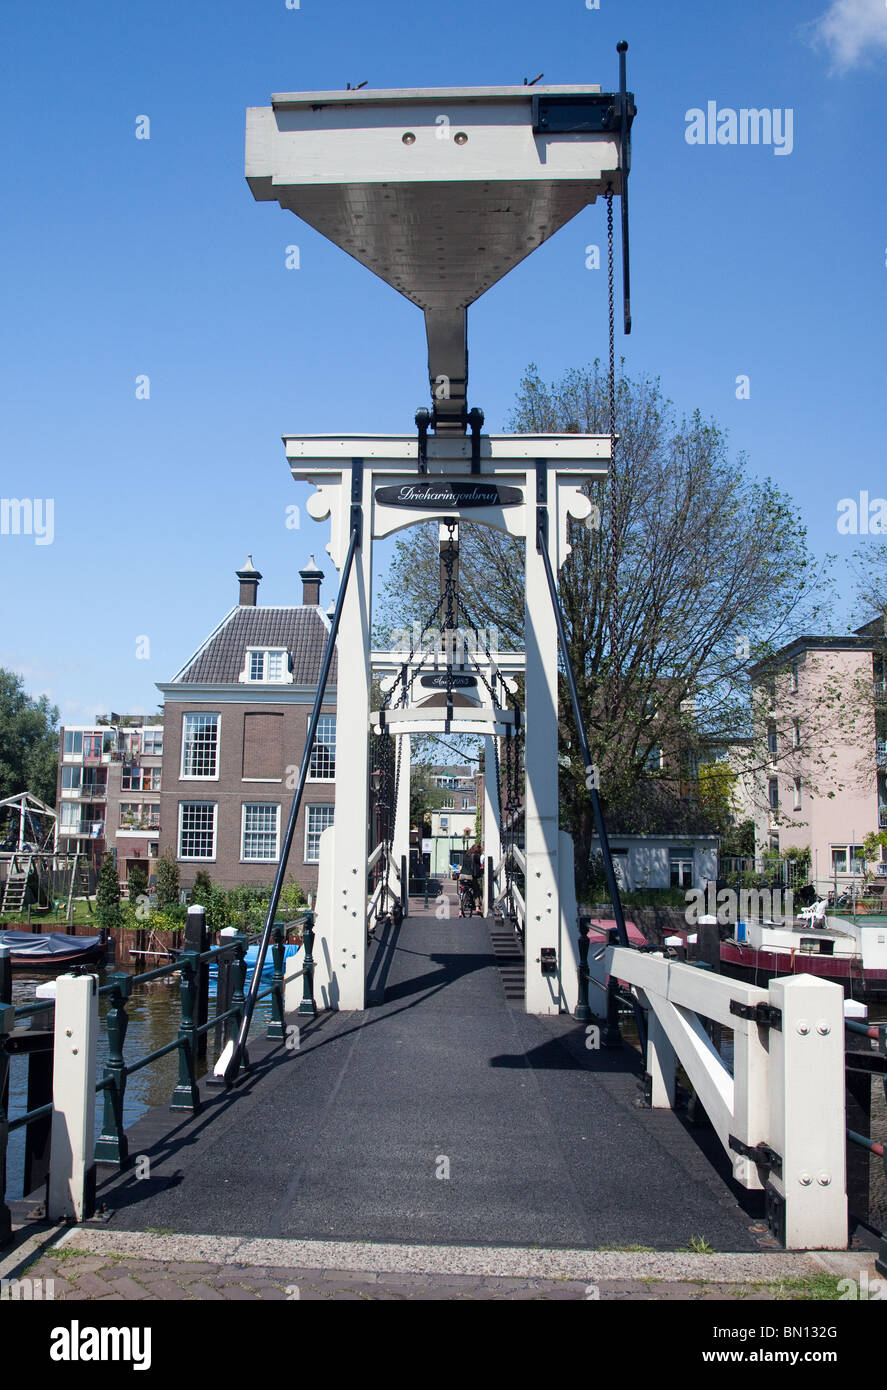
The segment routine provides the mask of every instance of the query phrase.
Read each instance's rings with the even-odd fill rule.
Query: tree
[[[58,753],[58,729],[59,711],[44,695],[35,700],[25,692],[23,679],[10,670],[0,668],[0,800],[27,790],[48,805],[55,806]]]
[[[714,826],[691,769],[713,744],[752,733],[747,669],[815,621],[822,577],[809,556],[796,504],[769,480],[756,480],[742,458],[730,460],[723,430],[697,413],[681,418],[653,379],[620,374],[616,381],[617,452],[608,477],[585,489],[598,509],[590,525],[573,525],[571,553],[559,575],[560,596],[580,704],[608,822],[614,830],[689,833],[710,831]],[[523,543],[481,525],[460,525],[460,588],[476,623],[497,627],[503,647],[524,645]],[[531,365],[522,383],[509,427],[519,432],[609,434],[609,382],[597,362],[589,370],[572,370],[549,386]],[[382,611],[385,622],[406,628],[433,608],[439,594],[437,524],[407,531],[397,544]],[[566,682],[561,676],[561,817],[574,836],[581,888],[594,828]]]
[[[851,564],[856,582],[857,598],[862,608],[883,617],[883,631],[887,636],[887,542],[870,539],[867,543],[859,546],[855,552]]]
[[[123,920],[117,868],[113,854],[109,851],[103,856],[99,873],[96,896],[96,923],[103,928],[111,928],[120,926]]]
[[[127,879],[128,897],[130,902],[136,902],[139,897],[147,896],[148,890],[148,874],[146,864],[139,863],[131,865]]]
[[[156,889],[158,908],[162,911],[179,904],[180,888],[179,870],[177,862],[168,851],[157,860]]]
[[[423,824],[430,819],[431,813],[442,808],[447,800],[445,789],[436,786],[431,764],[425,761],[411,761],[410,776],[410,826],[417,826],[421,837]]]

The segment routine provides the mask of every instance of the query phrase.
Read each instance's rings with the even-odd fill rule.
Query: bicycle
[[[459,884],[459,894],[460,916],[469,917],[473,915],[476,904],[476,892],[473,880],[460,879]]]

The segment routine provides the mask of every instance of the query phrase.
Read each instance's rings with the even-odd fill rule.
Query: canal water
[[[124,1047],[124,1061],[133,1062],[176,1038],[181,1020],[181,1009],[178,973],[174,971],[170,976],[135,987],[127,1005],[128,1026]],[[128,1077],[124,1097],[124,1121],[127,1129],[151,1107],[168,1105],[177,1082],[179,1053],[176,1049]],[[25,1133],[22,1128],[9,1136],[7,1183],[7,1199],[22,1197]],[[13,1056],[10,1067],[9,1116],[11,1121],[27,1109],[27,1058]],[[13,978],[13,1005],[17,1007],[35,1002],[37,986],[54,977],[46,974],[29,978],[16,973]],[[110,1001],[104,996],[99,998],[99,1030],[97,1044],[97,1081],[101,1079],[108,1056],[108,1036],[105,1024]],[[261,1036],[270,1022],[270,997],[256,1004],[250,1036]],[[202,1076],[215,1061],[213,1029],[208,1034],[207,1059],[197,1062],[198,1076]],[[117,973],[136,974],[147,967],[131,967],[124,964],[114,968]],[[263,987],[271,981],[271,966],[268,960],[263,976]],[[38,1026],[51,1027],[52,1010],[48,1010]],[[103,1096],[101,1092],[97,1098],[97,1126],[101,1121]],[[213,966],[210,978],[210,998],[215,996],[215,970]],[[100,985],[105,983],[105,971],[100,974]],[[250,968],[247,978],[247,989],[253,972]]]

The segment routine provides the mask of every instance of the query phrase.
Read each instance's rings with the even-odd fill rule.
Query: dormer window
[[[261,683],[288,684],[292,682],[288,652],[286,648],[248,648],[245,655],[245,664],[239,680],[245,683]]]

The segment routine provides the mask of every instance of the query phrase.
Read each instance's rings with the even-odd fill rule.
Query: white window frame
[[[318,737],[315,742],[310,761],[307,781],[312,783],[331,784],[335,782],[336,751],[337,743],[337,723],[335,714],[322,714],[318,724]],[[312,765],[314,761],[314,755],[320,746],[332,747],[332,757],[333,771],[331,776],[317,776],[312,771]],[[333,729],[333,740],[331,746],[327,740],[321,745],[319,739],[321,726],[326,721],[332,721]]]
[[[831,870],[831,876],[860,877],[865,873],[865,862],[862,852],[862,846],[857,843],[844,843],[829,845]],[[834,863],[834,853],[843,854],[845,867],[837,869]],[[853,850],[859,852],[854,855]]]
[[[792,743],[795,750],[801,746],[801,719],[797,717],[793,719],[792,738]]]
[[[280,818],[281,808],[280,803],[256,802],[243,802],[241,809],[240,858],[242,863],[276,863],[279,857],[280,847]],[[260,807],[264,809],[273,809],[275,813],[274,822],[274,852],[270,855],[247,855],[245,839],[247,831],[246,825],[247,817],[247,810],[252,807]],[[267,831],[254,831],[250,834],[267,834]]]
[[[780,791],[778,778],[772,777],[768,779],[768,803],[770,811],[778,811],[780,803]],[[775,800],[773,793],[774,784],[775,786]]]
[[[802,803],[801,776],[795,776],[793,780],[793,810],[800,810]]]
[[[288,648],[279,646],[269,647],[252,646],[245,649],[244,658],[244,665],[238,678],[240,683],[255,685],[281,685],[292,684],[294,680]],[[265,674],[267,666],[267,659],[273,654],[282,656],[283,674],[279,679],[272,679]],[[252,667],[253,657],[262,657],[262,675],[257,677],[252,676]]]
[[[164,730],[161,728],[146,728],[144,732],[142,752],[143,756],[162,756],[163,752],[163,740]],[[158,749],[156,746],[149,748],[147,746],[149,739],[155,746],[158,739],[160,745]]]
[[[324,802],[306,806],[303,854],[303,861],[306,865],[319,863],[319,840],[324,830],[334,823],[335,809],[335,802]],[[308,849],[309,845],[309,836],[317,832],[311,830],[311,813],[322,810],[332,812],[332,818],[323,826],[318,834],[318,857],[309,857]]]
[[[210,711],[189,711],[182,714],[182,732],[180,758],[180,780],[200,782],[207,781],[219,781],[219,776],[221,737],[221,713]],[[215,728],[216,732],[215,749],[215,774],[194,774],[185,772],[186,737],[187,720],[202,717],[216,719]]]
[[[218,824],[218,803],[205,801],[178,801],[178,822],[176,847],[177,851],[177,859],[183,862],[216,862],[217,854]],[[210,856],[200,855],[186,855],[182,853],[183,813],[186,805],[191,806],[204,806],[212,808],[212,852]]]
[[[686,847],[669,847],[669,885],[680,889],[692,888],[695,869],[695,854],[692,846]],[[673,871],[677,866],[679,882],[676,884],[672,884]]]

